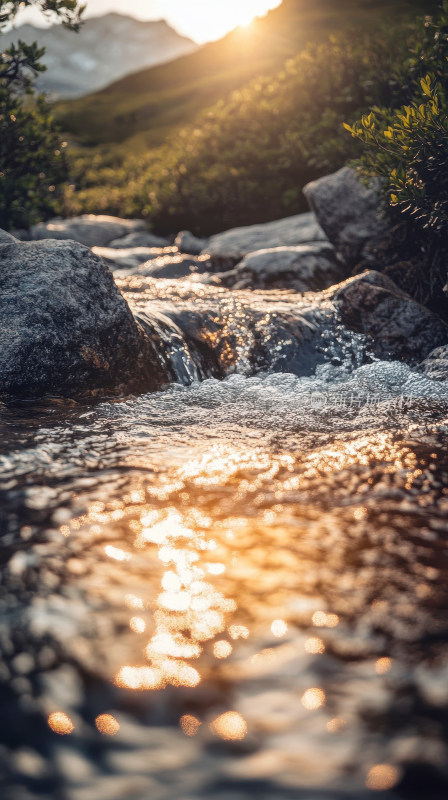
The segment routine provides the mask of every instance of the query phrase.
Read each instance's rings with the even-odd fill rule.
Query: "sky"
[[[280,5],[283,0],[87,0],[87,8],[85,16],[98,16],[114,10],[143,20],[164,19],[180,33],[189,37],[200,43],[220,38],[239,25],[248,25],[255,16],[259,16]],[[22,12],[16,23],[30,22],[42,26],[42,16],[35,11],[27,10]]]

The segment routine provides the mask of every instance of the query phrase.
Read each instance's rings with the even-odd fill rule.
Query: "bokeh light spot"
[[[224,659],[231,655],[233,649],[231,644],[225,640],[221,640],[214,643],[213,650],[214,656],[218,659]]]
[[[388,764],[378,764],[371,768],[367,774],[366,783],[366,788],[376,791],[386,791],[394,787],[398,783],[400,776],[400,772],[395,766]]]
[[[317,637],[309,637],[305,642],[304,647],[306,652],[310,654],[323,654],[325,651],[325,643],[321,638]]]
[[[134,616],[130,620],[129,625],[132,631],[136,633],[141,634],[145,632],[146,628],[146,622],[142,618]]]
[[[347,723],[344,719],[339,717],[335,717],[327,722],[326,727],[328,732],[334,734],[338,733],[346,727]]]
[[[383,675],[389,672],[391,668],[392,664],[391,658],[384,657],[377,660],[375,664],[375,670],[378,675]]]
[[[96,727],[99,732],[104,735],[113,736],[117,734],[120,729],[120,725],[116,718],[110,714],[102,714],[97,716],[95,722]]]
[[[285,621],[281,619],[277,619],[272,622],[271,627],[271,631],[274,636],[278,638],[282,638],[287,633],[288,627]]]
[[[224,740],[231,741],[236,741],[244,739],[247,734],[247,724],[242,715],[235,711],[230,711],[222,714],[211,723],[210,727],[213,733],[217,735]]]
[[[63,712],[54,712],[49,715],[48,720],[48,724],[52,731],[60,735],[67,735],[71,734],[74,730],[74,725],[72,721],[68,715]]]
[[[231,625],[228,630],[229,630],[229,634],[232,639],[235,640],[242,638],[243,639],[247,639],[249,636],[249,630],[246,626],[240,625]]]
[[[180,721],[180,725],[183,732],[186,736],[191,737],[196,736],[202,723],[197,718],[192,715],[186,714],[181,717]]]
[[[322,689],[318,688],[309,688],[303,695],[301,699],[302,705],[308,710],[316,710],[320,708],[324,705],[325,701],[325,693]]]

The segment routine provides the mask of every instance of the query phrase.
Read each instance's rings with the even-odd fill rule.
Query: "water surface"
[[[227,313],[234,348],[229,377],[174,384],[159,393],[86,405],[58,399],[1,408],[1,540],[0,629],[2,698],[0,759],[7,800],[35,798],[190,800],[330,800],[371,797],[440,799],[448,797],[448,660],[447,453],[448,388],[399,363],[350,358],[319,366],[307,378],[284,372],[251,374],[241,318],[223,296],[218,313]],[[138,297],[139,311],[145,311],[145,291]],[[179,281],[179,294],[192,288]]]

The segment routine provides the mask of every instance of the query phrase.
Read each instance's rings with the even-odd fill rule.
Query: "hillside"
[[[316,0],[311,4],[305,0],[284,0],[283,4],[263,18],[256,20],[246,29],[237,29],[220,41],[206,45],[196,52],[165,65],[137,72],[83,99],[56,106],[56,118],[65,130],[84,145],[120,143],[131,137],[138,136],[140,147],[159,145],[173,129],[192,120],[196,114],[243,85],[252,78],[277,71],[288,57],[298,53],[309,41],[319,41],[332,33],[355,26],[366,30],[386,20],[398,21],[405,16],[430,11],[437,4],[429,0],[397,0],[392,4],[386,0]]]
[[[0,36],[0,47],[5,48],[19,39],[27,44],[37,41],[46,51],[43,61],[48,70],[38,77],[37,88],[48,93],[54,98],[78,97],[100,89],[130,73],[145,68],[164,63],[195,51],[198,47],[189,39],[181,36],[164,21],[144,22],[114,12],[103,16],[87,19],[76,35],[57,24],[43,30],[27,24],[11,29]]]
[[[226,228],[271,220],[305,210],[306,203],[301,190],[307,182],[323,174],[334,171],[359,154],[359,144],[343,127],[344,123],[353,124],[373,106],[396,108],[410,101],[400,65],[407,62],[421,25],[407,19],[394,25],[370,27],[370,31],[342,32],[319,43],[310,43],[297,55],[284,62],[279,70],[255,78],[171,133],[162,146],[144,148],[136,139],[93,149],[79,148],[72,161],[72,180],[65,197],[64,214],[68,216],[84,212],[146,217],[156,232],[166,235],[176,230],[189,229],[204,237]],[[417,54],[414,59],[417,70],[423,68]]]

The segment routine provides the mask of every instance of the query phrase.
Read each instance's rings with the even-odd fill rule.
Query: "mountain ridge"
[[[5,49],[10,43],[20,39],[28,44],[36,41],[47,50],[42,61],[47,67],[47,71],[38,76],[36,83],[37,90],[47,92],[55,99],[76,98],[100,90],[112,82],[141,69],[166,63],[183,55],[194,52],[198,47],[193,41],[179,34],[163,19],[143,22],[127,15],[113,12],[102,16],[90,17],[85,22],[77,35],[57,24],[43,29],[27,23],[11,28],[0,36],[0,47]]]

